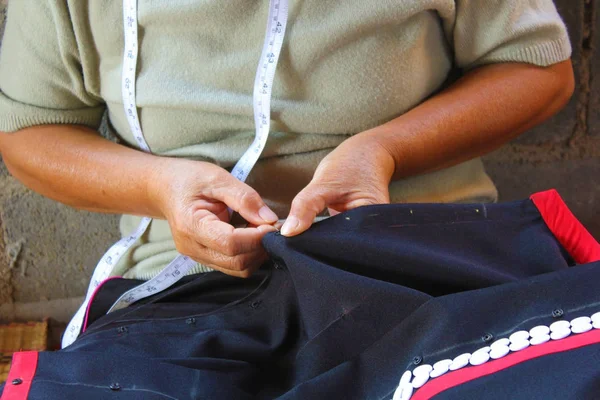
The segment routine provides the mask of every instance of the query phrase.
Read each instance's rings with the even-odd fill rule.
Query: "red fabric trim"
[[[38,360],[38,352],[32,351],[28,351],[24,352],[18,352],[13,354],[12,362],[10,370],[3,393],[0,400],[22,400],[27,399],[34,376],[36,372]],[[17,385],[13,385],[12,381],[19,378],[23,382]]]
[[[91,306],[94,300],[96,295],[102,286],[108,281],[115,279],[122,279],[122,277],[118,276],[114,276],[105,279],[96,287],[93,293],[87,306],[86,311],[84,322],[81,333],[85,332],[87,328],[89,314]]]
[[[569,253],[578,264],[583,264],[598,261],[600,260],[600,245],[570,211],[556,190],[552,189],[544,192],[533,194],[530,198],[538,209],[547,226],[561,244]]]
[[[419,389],[411,398],[411,400],[428,400],[444,391],[465,383],[494,373],[532,359],[555,353],[562,352],[593,344],[600,344],[600,330],[593,330],[586,333],[574,335],[564,339],[554,341],[550,341],[540,345],[535,346],[531,346],[521,351],[510,354],[502,358],[488,362],[479,366],[468,367],[448,373],[438,378],[432,379]]]

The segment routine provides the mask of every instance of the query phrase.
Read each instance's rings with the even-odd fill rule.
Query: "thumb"
[[[297,235],[307,230],[312,224],[316,216],[325,209],[327,202],[327,192],[318,186],[313,184],[309,184],[295,197],[292,203],[290,213],[281,229],[281,234],[289,237]]]
[[[229,174],[223,174],[219,179],[218,186],[212,188],[210,195],[215,199],[221,201],[233,210],[237,212],[247,221],[256,225],[272,224],[278,221],[278,217],[265,203],[259,194],[253,188]]]

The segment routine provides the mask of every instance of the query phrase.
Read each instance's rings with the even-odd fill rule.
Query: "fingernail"
[[[258,230],[263,233],[273,232],[277,230],[273,225],[262,225],[257,227]]]
[[[281,234],[285,236],[287,236],[291,234],[297,228],[299,224],[299,220],[295,217],[293,216],[289,216],[291,217],[288,217],[281,229]]]
[[[278,216],[269,208],[266,206],[262,206],[264,207],[260,208],[258,213],[261,218],[265,221],[271,223],[275,222],[278,220]]]

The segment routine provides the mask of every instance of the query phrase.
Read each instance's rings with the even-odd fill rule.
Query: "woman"
[[[206,266],[234,276],[248,277],[265,259],[260,240],[280,217],[288,217],[281,234],[291,236],[304,232],[325,208],[337,213],[364,205],[394,202],[492,202],[497,192],[478,158],[555,114],[569,99],[574,88],[569,38],[551,0],[453,0],[324,2],[315,0],[291,1],[289,20],[273,90],[271,137],[247,183],[239,182],[226,171],[238,160],[253,138],[252,88],[269,6],[267,1],[189,2],[138,2],[139,50],[137,77],[137,104],[143,130],[153,154],[139,152],[123,111],[120,82],[123,47],[122,1],[11,1],[0,63],[0,154],[12,174],[30,188],[50,198],[84,210],[125,214],[120,225],[124,236],[132,232],[142,216],[156,217],[147,234],[113,272],[131,278],[150,279],[179,252],[199,262],[193,272],[203,272]],[[116,144],[95,133],[105,110],[119,140]],[[252,226],[238,229],[228,223],[227,207],[236,211]],[[453,84],[448,79],[455,68],[463,73]]]

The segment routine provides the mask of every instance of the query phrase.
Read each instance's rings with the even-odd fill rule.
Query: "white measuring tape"
[[[241,181],[245,181],[258,159],[266,144],[270,128],[270,107],[273,81],[285,33],[288,13],[288,0],[270,0],[268,21],[265,39],[254,83],[253,100],[254,119],[256,128],[254,141],[234,167],[231,173]],[[135,91],[135,82],[138,48],[137,0],[123,0],[124,37],[125,41],[122,75],[122,94],[125,111],[128,122],[140,149],[146,152],[151,152],[143,134],[137,111]],[[84,323],[89,304],[98,286],[109,277],[115,265],[148,228],[152,218],[145,217],[134,233],[122,239],[111,247],[96,266],[84,301],[68,325],[62,340],[62,349],[73,343],[79,335]],[[196,261],[181,255],[176,258],[152,279],[126,292],[114,303],[109,312],[124,308],[137,301],[160,292],[176,283],[192,268],[196,265]]]

